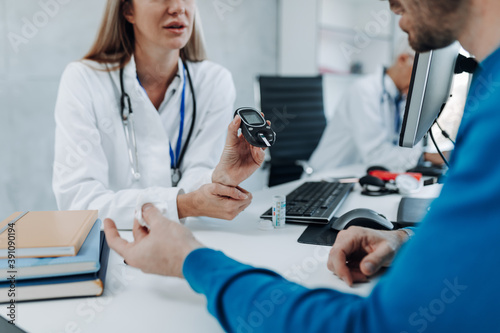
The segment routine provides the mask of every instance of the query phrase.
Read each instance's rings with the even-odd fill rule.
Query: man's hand
[[[408,238],[407,233],[401,230],[391,231],[382,231],[358,227],[350,227],[349,229],[339,232],[335,243],[330,252],[328,263],[328,269],[333,272],[350,286],[355,282],[365,282],[369,276],[374,275],[381,267],[390,265],[396,254],[402,245]]]
[[[222,154],[221,159],[214,171],[212,178],[213,183],[218,183],[223,185],[236,187],[250,176],[264,163],[265,153],[263,149],[257,147],[251,146],[241,134],[238,137],[238,129],[240,128],[241,118],[237,115],[228,127],[228,134],[224,150]]]
[[[225,186],[220,184],[211,183],[204,185],[197,190],[186,194],[179,195],[177,198],[177,203],[179,218],[184,218],[192,216],[204,216],[228,220],[232,220],[240,213],[249,206],[252,200],[252,194],[241,188]]]
[[[120,237],[114,222],[110,219],[104,220],[104,229],[109,246],[125,259],[126,263],[131,266],[141,269],[143,272],[161,275],[178,277],[183,278],[182,270],[184,262],[189,253],[198,248],[202,248],[204,246],[197,241],[189,230],[183,226],[167,219],[151,204],[147,204],[143,206],[143,216],[150,227],[149,229],[140,226],[137,220],[134,221],[133,233],[134,237],[134,242],[130,243]]]

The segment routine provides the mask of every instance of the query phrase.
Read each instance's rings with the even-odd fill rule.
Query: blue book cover
[[[77,255],[72,257],[26,258],[20,258],[15,260],[16,279],[21,280],[72,275],[78,274],[93,273],[98,271],[100,267],[99,261],[100,243],[100,237],[101,221],[97,220],[85,240]],[[10,271],[8,259],[0,259],[0,282],[7,281],[10,274],[7,272]]]
[[[11,301],[8,297],[14,297],[16,302],[79,297],[98,296],[102,295],[106,276],[110,249],[109,250],[104,233],[98,229],[99,250],[100,249],[99,255],[100,269],[96,272],[85,274],[80,274],[47,278],[43,278],[17,281],[15,287],[15,295],[9,296],[8,291],[11,287],[9,282],[0,282],[0,303],[7,303]]]

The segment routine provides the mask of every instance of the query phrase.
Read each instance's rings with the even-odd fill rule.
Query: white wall
[[[363,74],[372,73],[379,67],[383,65],[388,66],[392,61],[393,36],[396,25],[394,16],[390,11],[387,2],[368,0],[281,0],[280,12],[279,73],[285,76],[295,75],[304,76],[317,75],[321,72],[325,72],[324,81],[325,112],[328,119],[332,117],[337,106],[345,91],[359,76],[349,74],[352,63],[360,62],[363,64]]]
[[[217,0],[197,0],[202,16],[209,56],[213,60],[224,65],[233,73],[238,95],[235,106],[254,106],[254,84],[256,76],[260,74],[276,75],[278,64],[278,25],[277,21],[278,9],[278,0]],[[218,7],[218,3],[226,4],[228,6]]]
[[[363,73],[372,73],[380,64],[389,65],[392,59],[392,55],[394,27],[394,16],[391,12],[387,2],[367,0],[320,0],[320,15],[318,23],[319,35],[319,65],[324,69],[328,69],[337,73],[348,74],[353,63],[361,63],[363,67]]]
[[[280,20],[279,29],[280,33],[279,50],[279,73],[282,75],[295,75],[299,76],[316,75],[317,71],[316,61],[317,55],[317,28],[318,0],[280,0]]]
[[[53,114],[59,80],[64,67],[70,62],[81,58],[91,45],[100,22],[105,0],[0,0],[0,220],[15,210],[47,210],[56,208],[51,188],[54,136],[54,126]],[[233,73],[238,93],[237,105],[253,105],[253,79],[259,73],[275,73],[277,69],[277,0],[246,0],[236,1],[222,0],[216,1],[198,0],[203,20],[210,58],[230,69]],[[8,41],[9,32],[22,36],[26,21],[39,24],[40,28],[24,30],[26,37],[18,47]],[[215,6],[220,3],[225,4],[225,13]],[[58,6],[43,6],[50,3]]]
[[[92,41],[99,22],[104,3],[102,0],[70,1],[0,0],[0,64],[0,112],[0,176],[0,218],[16,210],[30,210],[55,209],[55,202],[51,189],[54,131],[53,111],[60,76],[67,63],[82,57]]]

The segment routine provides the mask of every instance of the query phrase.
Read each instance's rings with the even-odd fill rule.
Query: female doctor
[[[154,202],[164,209],[166,217],[177,220],[192,216],[206,216],[231,220],[250,204],[251,195],[237,186],[255,171],[263,161],[264,153],[260,148],[250,147],[238,133],[240,118],[231,121],[235,96],[235,90],[230,73],[224,68],[206,60],[201,28],[195,0],[108,0],[104,18],[95,43],[82,61],[71,63],[62,76],[55,112],[56,124],[56,137],[53,188],[60,210],[98,209],[100,217],[110,217],[119,222],[119,229],[132,229],[135,207],[145,202]],[[225,147],[226,128],[229,123]]]

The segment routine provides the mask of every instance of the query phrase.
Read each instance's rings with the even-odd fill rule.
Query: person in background
[[[235,134],[239,126],[239,116],[229,128],[228,145],[222,158],[227,126],[231,121],[234,110],[235,90],[231,74],[223,67],[207,60],[199,15],[195,0],[108,0],[103,20],[95,42],[84,59],[70,64],[62,76],[55,110],[56,132],[53,186],[59,209],[64,210],[97,209],[101,218],[111,217],[119,221],[121,229],[132,229],[134,210],[145,202],[155,202],[170,219],[178,221],[190,216],[206,216],[231,220],[250,204],[251,194],[237,186],[260,165],[264,155],[263,150],[252,148]]]
[[[434,201],[430,211],[414,235],[404,230],[382,231],[354,227],[340,233],[327,261],[329,269],[349,283],[366,279],[384,265],[393,264],[366,298],[323,288],[312,290],[287,281],[272,271],[251,267],[228,258],[223,253],[206,248],[196,240],[188,229],[163,217],[153,206],[147,204],[142,210],[151,227],[149,231],[136,224],[133,243],[121,239],[112,220],[105,220],[105,231],[110,245],[132,265],[146,272],[168,276],[184,277],[195,291],[207,296],[209,310],[228,332],[353,332],[396,333],[409,332],[498,332],[500,328],[498,313],[500,302],[500,285],[496,277],[500,274],[499,241],[500,154],[491,154],[500,141],[500,23],[500,2],[496,0],[390,0],[391,9],[401,16],[400,27],[408,33],[411,46],[419,52],[445,47],[457,40],[481,63],[474,75],[450,168],[439,198]],[[252,315],[256,313],[262,313],[257,322]]]
[[[366,76],[358,80],[348,89],[340,103],[333,117],[329,122],[317,147],[309,160],[309,164],[316,173],[352,165],[375,166],[383,166],[389,170],[401,172],[416,166],[423,153],[422,144],[410,149],[399,147],[399,134],[401,129],[403,116],[412,73],[415,52],[411,48],[405,38],[399,42],[396,52],[396,61],[388,68],[379,68],[374,74]],[[436,158],[432,154],[427,158]]]

